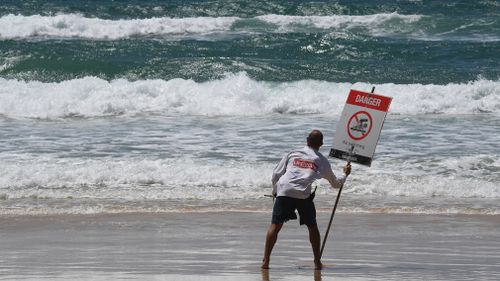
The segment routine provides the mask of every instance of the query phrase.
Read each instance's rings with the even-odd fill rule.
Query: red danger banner
[[[368,108],[377,110],[387,112],[390,105],[392,99],[388,97],[373,94],[359,91],[355,90],[351,90],[346,103],[348,104],[355,105]]]

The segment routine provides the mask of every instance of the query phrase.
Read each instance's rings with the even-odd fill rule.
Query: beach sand
[[[223,212],[201,213],[136,214],[57,216],[25,216],[0,218],[0,280],[124,280],[372,280],[500,280],[500,216],[370,214],[337,213],[324,253],[323,261],[328,267],[321,271],[313,271],[312,266],[312,254],[308,240],[307,227],[300,227],[297,221],[288,222],[283,229],[273,252],[270,270],[263,272],[260,268],[265,234],[270,218],[270,212]],[[318,219],[323,236],[329,217],[329,213],[319,213]]]

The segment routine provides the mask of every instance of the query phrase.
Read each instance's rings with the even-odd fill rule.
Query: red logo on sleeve
[[[308,161],[299,159],[294,159],[293,164],[293,166],[301,168],[308,169],[317,170],[317,165],[313,162]]]

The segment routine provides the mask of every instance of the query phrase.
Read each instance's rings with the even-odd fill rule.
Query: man
[[[338,178],[334,175],[329,162],[318,150],[323,144],[323,134],[318,130],[312,130],[307,139],[307,144],[304,148],[293,151],[284,157],[276,167],[273,172],[272,180],[273,188],[273,195],[276,199],[273,210],[272,221],[267,232],[263,262],[261,267],[265,269],[269,268],[270,256],[279,232],[286,221],[297,218],[295,211],[297,208],[300,218],[300,225],[307,225],[309,232],[309,238],[312,248],[314,256],[315,269],[322,269],[322,264],[320,258],[320,235],[316,220],[316,210],[313,201],[314,196],[311,186],[314,181],[321,178],[327,179],[333,188],[340,188],[352,170],[350,164],[345,165],[343,169],[344,174],[343,177]]]

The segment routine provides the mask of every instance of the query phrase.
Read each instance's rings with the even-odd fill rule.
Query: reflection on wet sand
[[[262,281],[271,281],[270,276],[270,270],[268,269],[261,269]],[[314,278],[314,281],[321,281],[322,279],[322,271],[320,270],[312,270]]]

